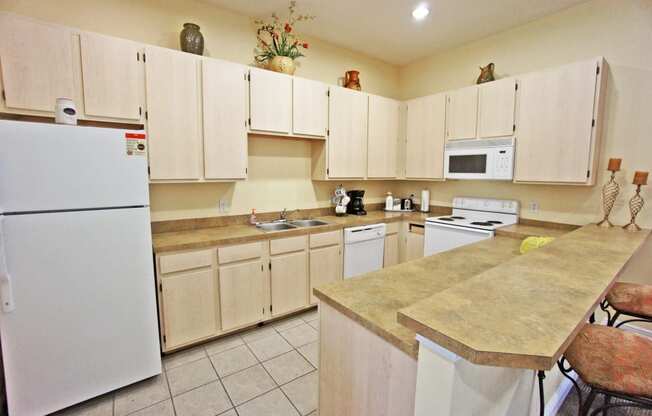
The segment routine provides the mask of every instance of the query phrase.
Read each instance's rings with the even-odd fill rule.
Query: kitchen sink
[[[311,227],[324,225],[328,225],[329,223],[324,221],[318,220],[308,219],[304,219],[306,220],[295,220],[290,222],[290,224],[300,227]]]
[[[285,230],[294,229],[298,226],[287,223],[261,223],[256,225],[256,227],[261,229],[265,231],[274,231]]]

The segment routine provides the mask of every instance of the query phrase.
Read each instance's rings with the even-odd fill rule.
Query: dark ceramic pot
[[[199,55],[203,55],[204,47],[204,39],[199,26],[195,24],[191,23],[184,23],[184,28],[180,34],[180,43],[182,51],[191,53]]]

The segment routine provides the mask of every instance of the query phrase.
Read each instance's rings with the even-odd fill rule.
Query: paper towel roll
[[[427,189],[423,189],[421,192],[421,203],[420,208],[421,212],[429,212],[430,191]]]

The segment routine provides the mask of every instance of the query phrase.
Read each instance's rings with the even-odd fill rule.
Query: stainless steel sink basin
[[[297,228],[297,226],[287,223],[260,223],[262,224],[257,224],[256,227],[261,229],[265,231],[275,231],[292,229]]]
[[[328,225],[330,223],[319,220],[309,219],[305,219],[307,220],[299,220],[291,221],[290,224],[300,227],[311,227],[324,225]]]

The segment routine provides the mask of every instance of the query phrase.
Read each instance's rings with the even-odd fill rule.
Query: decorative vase
[[[282,73],[290,75],[293,75],[296,69],[296,67],[293,59],[289,57],[285,56],[274,56],[268,64],[268,69],[273,71]]]
[[[192,53],[198,55],[203,55],[204,47],[204,39],[199,26],[193,23],[184,23],[184,28],[180,34],[180,42],[181,50],[185,52]]]
[[[360,91],[361,90],[361,86],[359,76],[359,71],[354,70],[350,70],[345,73],[345,82],[344,84],[345,88],[353,89],[356,90]]]
[[[476,82],[476,84],[480,84],[488,82],[494,81],[495,79],[494,71],[495,65],[494,63],[490,63],[484,67],[480,66],[480,70],[481,72]]]

